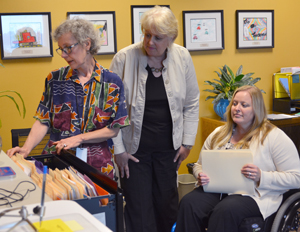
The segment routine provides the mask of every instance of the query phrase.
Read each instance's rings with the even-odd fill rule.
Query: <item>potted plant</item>
[[[214,94],[213,96],[209,96],[204,100],[213,99],[212,103],[214,104],[214,110],[223,120],[224,116],[223,116],[235,90],[240,87],[245,85],[249,85],[254,86],[255,83],[262,79],[260,78],[252,78],[253,73],[242,74],[243,66],[241,65],[237,71],[235,75],[232,70],[225,64],[222,68],[219,68],[220,72],[215,71],[220,79],[212,79],[215,81],[203,81],[207,84],[210,85],[214,88],[203,90]],[[261,92],[266,93],[262,89]]]
[[[19,93],[15,91],[11,90],[3,90],[5,91],[0,91],[0,98],[5,97],[7,97],[12,100],[18,111],[20,115],[22,115],[24,119],[25,118],[26,112],[25,104],[23,99]],[[19,106],[16,100],[15,99],[14,95],[15,95],[21,100],[22,104],[23,112],[23,116],[21,113]],[[2,139],[0,135],[0,152],[2,148]],[[2,123],[0,118],[0,128],[2,127]],[[0,62],[0,66],[5,67],[1,64]]]

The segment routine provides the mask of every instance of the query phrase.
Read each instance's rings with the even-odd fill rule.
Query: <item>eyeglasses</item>
[[[76,43],[68,47],[63,48],[63,49],[60,48],[56,49],[56,51],[61,57],[63,53],[68,54],[70,54],[72,52],[72,48],[73,48],[80,43]]]

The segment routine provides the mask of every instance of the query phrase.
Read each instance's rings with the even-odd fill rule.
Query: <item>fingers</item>
[[[174,159],[174,162],[178,162],[177,161],[180,155],[179,151],[178,151]]]
[[[183,161],[179,160],[177,166],[177,171],[178,171],[180,166],[182,162]]]
[[[209,183],[210,179],[206,174],[201,172],[201,173],[198,174],[198,184],[201,186],[207,185]]]
[[[9,157],[11,157],[21,149],[18,147],[14,147],[16,148],[9,149],[6,153]]]
[[[21,154],[25,158],[28,156],[29,152],[27,152],[27,150],[20,147],[15,147],[13,148],[8,150],[6,153],[10,158],[17,153]]]
[[[137,163],[140,161],[138,159],[130,154],[128,154],[129,159],[130,159],[135,162]]]
[[[68,149],[68,145],[61,140],[61,141],[54,142],[53,144],[56,145],[56,152],[59,156],[60,154],[62,149]]]

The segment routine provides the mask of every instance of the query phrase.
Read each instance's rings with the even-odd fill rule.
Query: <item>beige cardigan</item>
[[[163,62],[164,67],[162,71],[162,74],[171,113],[173,130],[173,143],[174,149],[178,149],[183,144],[190,145],[194,145],[198,127],[199,113],[199,90],[195,71],[192,59],[187,49],[176,44],[173,44],[168,48],[167,57]],[[121,78],[124,84],[125,94],[128,114],[132,125],[121,129],[116,138],[113,138],[115,154],[119,154],[125,151],[133,155],[138,149],[141,134],[144,111],[145,103],[145,96],[146,82],[148,75],[146,68],[147,64],[147,56],[142,42],[129,46],[119,51],[114,57],[110,66],[110,70],[118,74]]]
[[[256,186],[256,190],[255,195],[251,196],[258,204],[260,211],[264,218],[269,216],[278,210],[282,200],[282,194],[289,189],[293,189],[300,188],[300,164],[298,152],[293,142],[283,131],[278,128],[274,128],[268,135],[265,140],[262,146],[260,142],[253,142],[250,146],[253,156],[253,163],[261,169],[261,177],[259,186]],[[213,135],[219,131],[222,127],[218,127],[210,134],[203,145],[202,149],[207,150],[211,149],[211,140]],[[201,151],[199,158],[193,169],[194,175],[197,179],[198,173],[202,171],[201,160]]]

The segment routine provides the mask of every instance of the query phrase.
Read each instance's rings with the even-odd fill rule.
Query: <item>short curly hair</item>
[[[78,42],[78,43],[82,45],[86,42],[88,38],[91,40],[91,47],[89,51],[90,51],[91,55],[97,54],[97,53],[100,48],[100,37],[99,33],[95,30],[94,26],[91,22],[84,19],[79,18],[75,18],[73,19],[68,19],[61,23],[55,30],[53,34],[53,39],[57,42],[60,37],[65,34],[71,32],[72,34]]]
[[[145,30],[148,30],[152,32],[156,32],[163,35],[166,35],[174,42],[178,35],[178,22],[175,16],[171,10],[167,7],[163,7],[156,5],[156,6],[147,11],[142,15],[141,22],[141,27],[143,34],[145,34]]]

